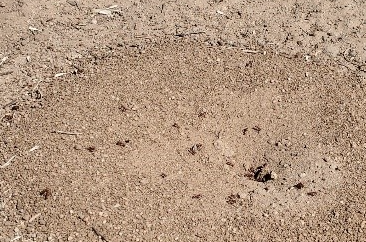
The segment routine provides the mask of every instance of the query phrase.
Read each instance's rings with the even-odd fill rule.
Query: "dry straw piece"
[[[1,166],[0,167],[1,168],[3,169],[4,168],[8,166],[9,166],[16,156],[15,154],[14,156],[13,156],[5,163]]]

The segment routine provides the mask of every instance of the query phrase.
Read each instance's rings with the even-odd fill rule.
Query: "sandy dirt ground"
[[[122,1],[118,2],[69,0],[52,1],[0,0],[0,242],[23,241],[319,241],[366,241],[366,108],[366,2],[362,1],[240,1],[236,0],[138,1]]]

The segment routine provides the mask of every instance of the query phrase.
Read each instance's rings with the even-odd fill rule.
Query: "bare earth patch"
[[[343,237],[344,230],[355,227],[353,238],[361,238],[360,225],[346,219],[347,223],[335,223],[332,218],[337,215],[337,222],[347,214],[343,207],[352,208],[351,201],[342,198],[343,191],[351,183],[358,186],[347,167],[351,161],[359,162],[364,153],[349,155],[356,150],[347,137],[352,135],[352,142],[365,143],[362,133],[366,127],[357,122],[365,113],[358,108],[364,97],[364,86],[356,87],[360,80],[355,76],[337,73],[332,65],[308,63],[300,59],[288,59],[271,53],[261,54],[245,53],[239,49],[211,48],[196,44],[167,42],[149,47],[143,55],[130,51],[115,54],[83,64],[84,73],[61,78],[38,88],[42,99],[33,98],[31,103],[9,108],[10,120],[3,127],[1,148],[5,154],[17,155],[10,165],[1,170],[4,207],[2,213],[6,226],[2,228],[3,239],[11,239],[15,227],[24,238],[71,240],[139,241],[171,241],[175,239],[180,241],[255,240],[289,238],[326,238],[327,235],[311,232],[327,225],[333,236]],[[353,208],[361,213],[352,216],[364,216],[362,208]],[[355,113],[352,120],[346,117],[353,109]]]
[[[191,1],[125,1],[121,2],[64,0],[58,1],[0,1],[0,192],[0,242],[19,241],[307,241],[365,241],[366,213],[365,192],[366,116],[365,1],[276,1],[272,2],[227,0]]]

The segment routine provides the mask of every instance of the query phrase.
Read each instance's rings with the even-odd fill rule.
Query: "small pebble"
[[[270,175],[272,180],[274,180],[278,179],[278,174],[272,171],[271,171]]]
[[[361,223],[361,227],[362,229],[366,227],[366,221],[364,221]]]
[[[140,180],[140,183],[143,185],[145,185],[149,183],[149,180],[146,178],[144,178]]]
[[[74,146],[74,149],[77,150],[81,150],[82,148],[82,146],[78,144]]]

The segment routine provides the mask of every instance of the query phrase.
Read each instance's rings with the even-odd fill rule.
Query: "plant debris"
[[[80,135],[83,133],[72,132],[60,131],[56,130],[56,131],[51,132],[54,133],[61,134],[70,135]]]
[[[191,147],[188,151],[193,155],[195,155],[198,151],[202,150],[203,145],[199,143],[200,144],[196,144]]]
[[[32,152],[40,148],[40,146],[37,146],[37,145],[33,147],[28,151],[31,152]]]
[[[261,128],[257,126],[254,126],[252,129],[256,131],[258,134],[261,130]]]
[[[7,162],[0,166],[0,168],[4,168],[10,165],[13,160],[16,156],[15,155],[11,157]]]
[[[91,228],[94,233],[103,241],[109,241],[106,237],[100,230],[95,227],[93,227]]]
[[[29,29],[32,33],[37,32],[37,31],[40,32],[40,30],[34,27],[30,26]]]
[[[248,133],[248,128],[244,128],[242,131],[243,135],[246,135],[247,131]]]
[[[120,11],[116,9],[114,9],[118,7],[118,5],[114,5],[101,9],[94,9],[93,12],[96,13],[103,15],[111,16],[113,12],[118,12]]]

